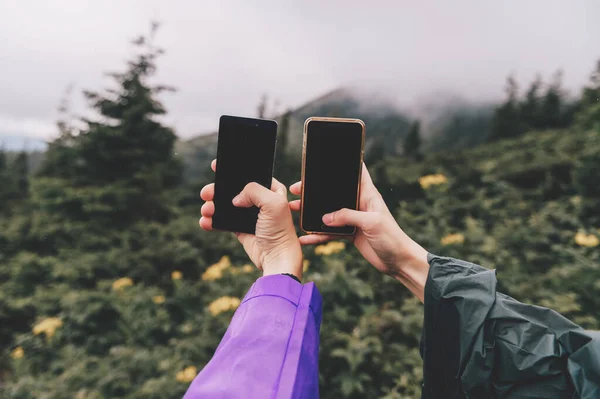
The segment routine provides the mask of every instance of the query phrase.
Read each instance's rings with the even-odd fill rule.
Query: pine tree
[[[421,147],[420,126],[420,121],[415,121],[411,126],[408,134],[405,138],[403,143],[404,155],[413,159],[418,160],[421,158],[420,147]]]
[[[268,96],[264,93],[261,97],[259,104],[257,108],[257,118],[262,119],[266,118],[267,112]]]
[[[595,128],[600,130],[600,60],[597,60],[596,68],[590,76],[590,82],[588,86],[584,88],[579,106],[579,111],[576,116],[576,119],[578,123],[582,128],[587,129]]]
[[[56,123],[59,135],[56,139],[50,142],[43,161],[36,175],[40,176],[60,178],[73,178],[77,163],[78,163],[77,142],[74,138],[77,132],[72,121],[75,118],[70,113],[69,100],[72,90],[72,86],[68,86],[58,108],[59,119]]]
[[[539,93],[543,83],[541,75],[537,74],[530,86],[525,95],[525,97],[521,103],[520,108],[520,114],[523,125],[522,129],[525,131],[541,128],[541,104],[540,93]]]
[[[0,214],[7,214],[14,209],[17,204],[27,197],[28,189],[28,158],[27,153],[23,151],[14,156],[12,162],[8,162],[8,155],[2,150],[0,150]]]
[[[291,115],[291,111],[287,110],[281,117],[278,129],[277,140],[277,144],[276,153],[278,158],[285,159],[288,145],[289,133],[289,127]]]
[[[298,160],[290,154],[288,147],[289,139],[289,130],[292,112],[288,110],[281,116],[278,128],[276,153],[275,162],[275,176],[285,184],[290,184],[298,180]]]
[[[548,87],[542,101],[541,120],[541,127],[547,129],[555,129],[564,127],[564,98],[565,94],[562,88],[562,78],[563,74],[562,71],[558,71],[554,74],[552,82]]]
[[[369,166],[373,165],[384,160],[386,155],[386,148],[384,141],[382,137],[374,137],[376,138],[367,139],[371,141],[367,141],[368,144],[364,159],[366,164]]]
[[[15,158],[11,166],[11,173],[15,186],[15,193],[18,199],[24,199],[28,196],[29,178],[28,155],[25,151],[21,151]]]
[[[3,148],[0,148],[0,173],[2,173],[6,170],[7,164],[7,158],[6,153]]]
[[[507,80],[506,92],[507,94],[507,101],[496,109],[492,121],[492,127],[490,135],[490,140],[497,140],[520,136],[523,132],[522,125],[518,105],[518,86],[514,76],[509,76]]]
[[[170,201],[166,191],[178,184],[182,165],[174,156],[173,149],[176,137],[173,131],[155,119],[167,112],[155,96],[166,91],[174,91],[170,86],[152,85],[149,81],[156,71],[156,60],[164,52],[152,43],[158,24],[153,24],[149,37],[141,36],[132,42],[140,52],[129,63],[125,72],[108,74],[117,84],[117,88],[108,90],[104,93],[84,91],[92,109],[99,115],[97,119],[84,119],[84,128],[76,135],[63,123],[59,139],[51,143],[46,161],[42,168],[42,176],[51,178],[39,187],[39,198],[49,200],[53,205],[62,204],[60,210],[72,218],[98,221],[103,218],[106,223],[127,223],[138,220],[164,220],[168,217]],[[61,202],[53,201],[45,195],[54,195],[61,185],[66,185]],[[55,213],[60,209],[52,208]]]
[[[0,216],[4,213],[8,212],[11,192],[12,180],[9,173],[7,165],[7,158],[6,153],[4,149],[0,148]]]

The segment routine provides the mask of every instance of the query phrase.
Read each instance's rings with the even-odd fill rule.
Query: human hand
[[[427,260],[427,251],[409,237],[398,225],[379,192],[373,183],[365,165],[363,164],[359,205],[358,210],[342,209],[323,216],[323,223],[329,226],[335,227],[348,225],[357,227],[355,235],[351,238],[355,246],[368,262],[372,264],[376,269],[399,280],[417,296],[422,302],[424,288],[429,268]],[[339,239],[339,236],[314,234],[299,237],[300,243],[304,245],[319,244],[332,240]],[[302,183],[298,182],[290,187],[291,194],[301,195]],[[299,211],[301,207],[301,200],[290,201],[290,210]]]
[[[294,226],[290,210],[288,206],[286,186],[274,179],[270,190],[257,183],[250,183],[233,200],[233,204],[238,207],[245,207],[258,206],[259,212],[255,234],[236,233],[238,239],[253,263],[266,275],[284,273],[290,273],[302,279],[302,250]],[[214,182],[203,187],[200,194],[201,199],[205,201],[201,209],[201,218],[199,222],[201,228],[208,231],[212,230],[212,218],[215,211],[214,200]],[[216,159],[211,164],[212,171],[216,171]]]

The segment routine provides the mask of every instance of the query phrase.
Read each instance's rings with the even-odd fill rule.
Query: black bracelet
[[[296,276],[292,274],[288,273],[282,273],[280,274],[288,276],[290,277],[297,281],[299,283],[301,283],[300,279]]]

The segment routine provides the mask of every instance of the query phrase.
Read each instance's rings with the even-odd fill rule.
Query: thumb
[[[251,183],[247,184],[240,194],[233,198],[232,203],[237,207],[247,208],[253,206],[260,208],[262,208],[273,202],[273,199],[281,196],[259,184],[252,181]]]
[[[367,230],[376,223],[379,217],[379,214],[375,212],[364,212],[345,208],[338,211],[324,215],[322,220],[327,225],[333,227],[348,226],[352,226],[360,228],[363,230]]]

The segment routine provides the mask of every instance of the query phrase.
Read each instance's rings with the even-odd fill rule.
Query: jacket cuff
[[[297,307],[309,307],[314,315],[317,325],[320,326],[321,320],[322,298],[315,284],[311,282],[304,285],[285,275],[276,274],[259,277],[242,300],[242,304],[256,297],[264,296],[279,297],[289,301]]]
[[[294,305],[298,306],[299,301],[303,286],[301,284],[287,276],[281,275],[269,275],[258,278],[252,286],[242,301],[242,303],[259,296],[274,296],[281,297],[293,303]]]

